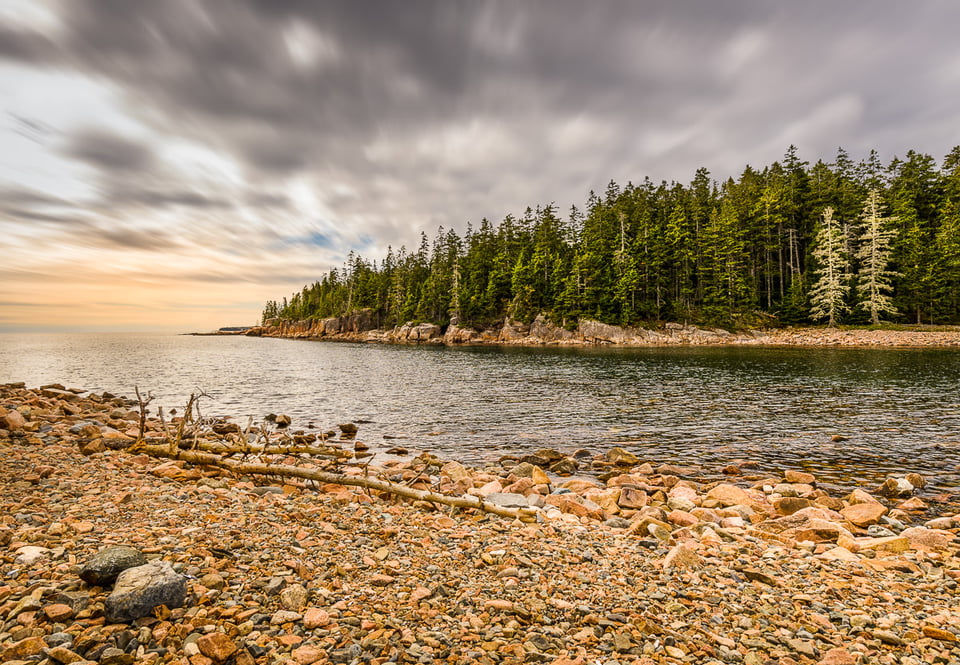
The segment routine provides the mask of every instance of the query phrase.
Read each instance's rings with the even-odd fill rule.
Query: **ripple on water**
[[[406,347],[316,343],[271,339],[145,335],[0,335],[0,381],[53,382],[132,396],[134,385],[157,395],[153,407],[179,408],[190,393],[202,388],[213,398],[203,402],[203,414],[260,418],[268,412],[286,413],[303,424],[311,420],[323,429],[348,420],[372,420],[361,426],[361,438],[375,449],[392,445],[383,435],[405,434],[404,445],[477,464],[542,447],[600,450],[620,443],[651,461],[721,468],[732,460],[756,460],[764,471],[800,466],[841,484],[856,476],[873,481],[891,472],[913,471],[936,476],[936,486],[957,486],[960,466],[959,350],[733,348],[619,349],[528,349]],[[833,443],[835,433],[847,438]]]

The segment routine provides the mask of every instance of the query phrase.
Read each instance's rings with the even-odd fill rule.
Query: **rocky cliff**
[[[619,327],[587,319],[581,320],[573,330],[558,326],[542,314],[529,324],[509,319],[499,326],[481,330],[452,323],[445,330],[436,324],[409,322],[391,329],[378,328],[373,310],[361,310],[347,316],[305,321],[275,321],[249,330],[244,334],[254,336],[378,343],[457,345],[462,344],[503,345],[609,345],[632,346],[743,344],[755,342],[763,334],[750,332],[734,334],[721,329],[706,329],[670,322],[658,330]]]

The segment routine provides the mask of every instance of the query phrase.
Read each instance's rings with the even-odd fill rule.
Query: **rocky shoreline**
[[[283,416],[244,431],[231,422],[141,421],[136,402],[52,385],[37,389],[10,384],[0,387],[0,659],[4,663],[190,664],[437,663],[672,664],[821,665],[954,663],[960,661],[960,522],[954,496],[930,494],[916,473],[836,496],[802,470],[760,475],[748,464],[728,467],[724,480],[703,480],[697,469],[658,464],[617,448],[580,461],[595,471],[592,478],[560,476],[562,457],[550,449],[476,470],[425,455],[373,465],[349,425],[313,440]],[[169,443],[175,431],[177,448],[231,449],[242,439],[262,442],[241,455],[265,463],[336,469],[347,476],[381,478],[454,496],[463,495],[529,511],[531,523],[406,499],[384,492],[268,476],[237,477],[219,468],[151,457],[137,439]]]
[[[812,328],[778,328],[733,332],[718,328],[705,328],[669,322],[659,329],[628,328],[582,319],[573,330],[557,326],[541,315],[529,324],[507,319],[502,325],[482,330],[453,324],[443,328],[435,324],[410,322],[391,329],[379,328],[371,310],[364,310],[347,316],[305,321],[276,321],[266,325],[253,327],[241,333],[248,336],[368,343],[407,344],[528,346],[622,346],[626,347],[747,345],[756,346],[895,347],[960,347],[960,327],[890,330]]]

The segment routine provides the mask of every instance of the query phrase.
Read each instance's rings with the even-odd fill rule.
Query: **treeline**
[[[417,321],[483,326],[510,318],[529,321],[542,311],[559,324],[571,325],[583,317],[618,325],[653,324],[672,321],[740,327],[825,320],[823,286],[830,281],[831,322],[866,323],[877,317],[877,306],[863,306],[863,278],[879,268],[866,247],[879,232],[886,240],[881,270],[884,320],[920,323],[960,323],[960,145],[950,151],[939,168],[933,157],[912,151],[884,166],[875,152],[856,163],[841,148],[832,163],[801,161],[792,145],[782,159],[760,170],[747,166],[738,178],[716,183],[705,168],[698,169],[689,184],[644,181],[622,187],[611,181],[602,195],[591,192],[583,208],[574,207],[563,217],[552,204],[527,209],[521,217],[508,216],[497,225],[484,218],[477,227],[469,225],[463,235],[441,227],[432,241],[423,233],[415,250],[391,248],[380,262],[351,253],[346,263],[282,302],[268,301],[262,315],[265,321],[278,318],[300,320],[344,315],[362,308],[372,308],[381,328]],[[875,209],[864,209],[872,199]]]

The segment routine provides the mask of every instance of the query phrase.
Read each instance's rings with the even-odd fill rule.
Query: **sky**
[[[377,260],[391,247],[417,247],[421,230],[432,237],[439,226],[457,229],[553,202],[564,212],[610,181],[689,181],[701,166],[719,180],[780,159],[792,143],[805,161],[832,161],[841,145],[856,160],[875,148],[884,162],[913,148],[940,159],[960,141],[960,4],[954,0],[804,0],[702,0],[435,0],[229,0],[0,0],[0,331],[197,331],[257,323],[264,301],[289,295],[342,263],[351,250]]]

